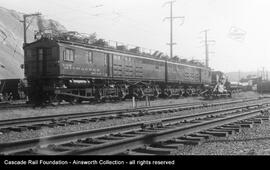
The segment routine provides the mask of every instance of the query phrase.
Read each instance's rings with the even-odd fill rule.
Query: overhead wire
[[[127,16],[120,12],[116,10],[115,10],[111,12],[93,13],[88,11],[86,11],[82,9],[77,9],[73,7],[67,6],[69,5],[65,3],[64,6],[65,9],[69,11],[80,11],[78,12],[85,14],[83,15],[89,16],[96,19],[100,19],[107,22],[112,20],[114,21],[113,24],[109,24],[111,25],[115,25],[120,22],[118,21],[121,19],[123,19],[133,25],[132,27],[135,27],[140,30],[144,32],[144,33],[153,34],[153,31],[150,30],[145,27],[143,27],[139,26],[143,24],[139,23],[130,17]],[[155,33],[154,34],[156,35],[151,37],[157,39],[157,37],[161,37],[159,34]],[[116,30],[117,29],[113,27],[109,28],[112,30]],[[57,2],[58,5],[64,5],[62,4],[61,4]],[[113,14],[114,18],[113,19],[111,14]],[[71,20],[70,17],[69,20]],[[150,26],[149,27],[150,29]]]

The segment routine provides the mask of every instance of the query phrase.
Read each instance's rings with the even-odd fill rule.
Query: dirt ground
[[[44,108],[26,108],[10,109],[0,110],[0,120],[19,118],[36,116],[55,115],[60,114],[64,114],[80,112],[89,112],[107,110],[127,109],[131,109],[133,108],[131,100],[127,100],[127,101],[115,103],[109,103],[91,104],[75,105],[57,106],[55,107],[51,106]],[[188,97],[190,98],[168,99],[162,99],[151,101],[150,100],[150,105],[153,106],[172,104],[190,103],[203,102],[208,102],[200,97]],[[239,98],[251,98],[258,97],[261,95],[260,94],[253,92],[240,92],[242,93],[232,95],[235,99]],[[137,101],[137,107],[144,107],[146,103],[145,101]]]

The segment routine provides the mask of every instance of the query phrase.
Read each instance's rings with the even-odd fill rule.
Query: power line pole
[[[209,54],[212,52],[209,52],[209,42],[217,42],[214,40],[208,40],[208,35],[209,29],[204,30],[201,32],[204,32],[205,36],[204,34],[205,38],[204,42],[205,46],[205,66],[208,67],[209,67]]]
[[[265,71],[263,66],[262,75],[264,81],[265,79]]]
[[[184,17],[183,16],[179,17],[173,17],[173,3],[177,2],[175,1],[169,1],[164,4],[170,4],[170,17],[163,18],[165,19],[169,19],[170,21],[170,43],[167,44],[170,46],[170,58],[174,57],[173,56],[173,46],[177,44],[173,42],[173,20],[176,19],[184,19]]]
[[[264,67],[261,73],[261,77],[260,88],[261,95],[263,92],[263,88],[262,90],[263,86],[262,83],[263,85],[263,77]]]
[[[266,70],[266,79],[268,82],[268,70]]]
[[[240,82],[241,78],[240,73],[241,75],[240,69],[238,72],[238,82]]]
[[[205,32],[205,55],[206,59],[205,57],[206,62],[205,60],[206,64],[206,67],[209,67],[209,57],[208,44],[207,39],[208,41],[208,35],[207,37],[208,30],[203,31]]]
[[[40,13],[36,13],[32,14],[27,14],[23,15],[23,21],[20,22],[23,22],[24,38],[24,42],[23,46],[25,46],[27,43],[27,30],[29,27],[31,23],[30,22],[27,26],[27,18],[35,16],[39,16],[42,14]]]

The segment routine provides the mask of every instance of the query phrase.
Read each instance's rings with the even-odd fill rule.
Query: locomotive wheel
[[[78,104],[81,104],[82,103],[82,99],[78,98],[75,98],[74,102]]]
[[[56,106],[56,105],[60,105],[61,101],[59,96],[55,94],[56,95],[50,95],[49,99],[49,103]]]
[[[69,99],[68,101],[71,105],[75,105],[76,103],[76,99],[74,98]]]

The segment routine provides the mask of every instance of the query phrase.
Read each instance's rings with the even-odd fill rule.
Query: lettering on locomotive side
[[[62,65],[64,70],[69,70],[78,71],[82,71],[89,72],[89,74],[100,75],[107,75],[103,72],[102,71],[102,70],[98,68],[88,67],[72,66],[74,65],[70,64],[63,63]]]

